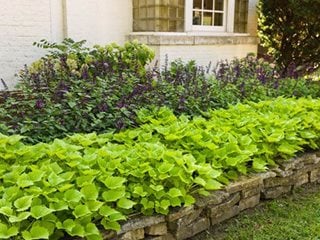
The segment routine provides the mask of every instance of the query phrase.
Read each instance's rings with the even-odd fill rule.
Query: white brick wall
[[[60,41],[65,37],[70,37],[79,40],[87,39],[89,44],[106,44],[112,42],[117,42],[121,44],[125,41],[125,37],[132,31],[132,9],[131,0],[95,0],[91,1],[85,0],[0,0],[0,77],[6,81],[10,88],[14,86],[17,80],[14,76],[25,64],[29,64],[43,55],[44,51],[32,46],[33,42],[45,39],[52,41]],[[4,87],[0,83],[0,90]]]
[[[96,0],[92,1],[84,0],[67,0],[67,22],[68,36],[78,40],[86,39],[89,44],[100,44],[104,45],[111,42],[116,42],[120,44],[125,43],[125,38],[132,30],[132,0]]]
[[[39,50],[32,46],[32,43],[43,38],[50,38],[51,34],[50,4],[50,0],[0,0],[0,74],[0,78],[4,79],[11,88],[14,84],[14,75],[24,64],[29,63],[35,59],[39,58],[43,54],[41,50]]]
[[[230,60],[236,57],[240,58],[245,56],[249,53],[257,53],[257,46],[253,44],[230,45],[226,45],[203,45],[181,46],[174,45],[172,46],[166,46],[156,47],[156,52],[159,58],[159,62],[161,65],[165,63],[166,58],[170,61],[181,58],[185,61],[192,60],[196,60],[197,64],[204,66],[208,66],[210,62],[212,67],[220,60]]]

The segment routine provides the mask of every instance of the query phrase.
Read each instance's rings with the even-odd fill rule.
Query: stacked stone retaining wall
[[[105,233],[105,239],[138,240],[142,239],[157,240],[180,240],[190,238],[216,224],[220,223],[237,215],[242,211],[257,206],[262,201],[266,199],[273,199],[291,191],[296,188],[308,183],[320,183],[320,151],[312,153],[308,153],[285,162],[281,164],[276,168],[269,170],[268,172],[242,177],[237,181],[228,185],[224,190],[214,191],[207,197],[197,197],[197,201],[194,205],[174,210],[168,216],[141,216],[135,217],[122,224],[121,231],[117,233],[113,232]]]

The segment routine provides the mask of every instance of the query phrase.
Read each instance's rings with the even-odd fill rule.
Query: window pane
[[[203,25],[207,26],[211,26],[213,25],[213,21],[212,14],[211,12],[204,12],[203,15]]]
[[[215,13],[214,16],[214,26],[223,26],[223,14],[221,13]]]
[[[207,10],[213,10],[213,0],[204,0],[204,9]]]
[[[215,0],[215,10],[222,11],[223,11],[224,7],[223,4],[224,6],[224,0]]]
[[[202,0],[193,0],[193,8],[196,9],[202,9]]]
[[[236,0],[235,3],[235,13],[234,32],[244,33],[247,32],[248,11],[248,0]]]
[[[193,25],[201,25],[202,20],[201,19],[201,12],[199,11],[194,11],[193,14]]]

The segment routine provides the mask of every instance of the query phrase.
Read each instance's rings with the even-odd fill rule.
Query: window
[[[153,32],[184,32],[184,15],[185,11],[184,9],[185,5],[185,1],[183,0],[133,0],[133,30],[140,32],[148,31]]]
[[[239,33],[245,33],[247,30],[248,6],[248,0],[133,0],[133,31],[138,32],[148,31],[153,32],[189,32],[196,31]]]
[[[207,28],[209,30],[221,30],[221,31],[225,30],[226,22],[226,0],[193,0],[192,21],[192,25],[195,27],[192,29],[199,29],[199,30]]]

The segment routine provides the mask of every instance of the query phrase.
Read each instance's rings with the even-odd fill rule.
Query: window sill
[[[137,40],[142,43],[155,46],[156,45],[225,45],[248,44],[257,44],[260,42],[256,36],[252,36],[246,33],[238,33],[214,32],[179,32],[181,33],[173,32],[133,32],[128,36],[128,40]]]

